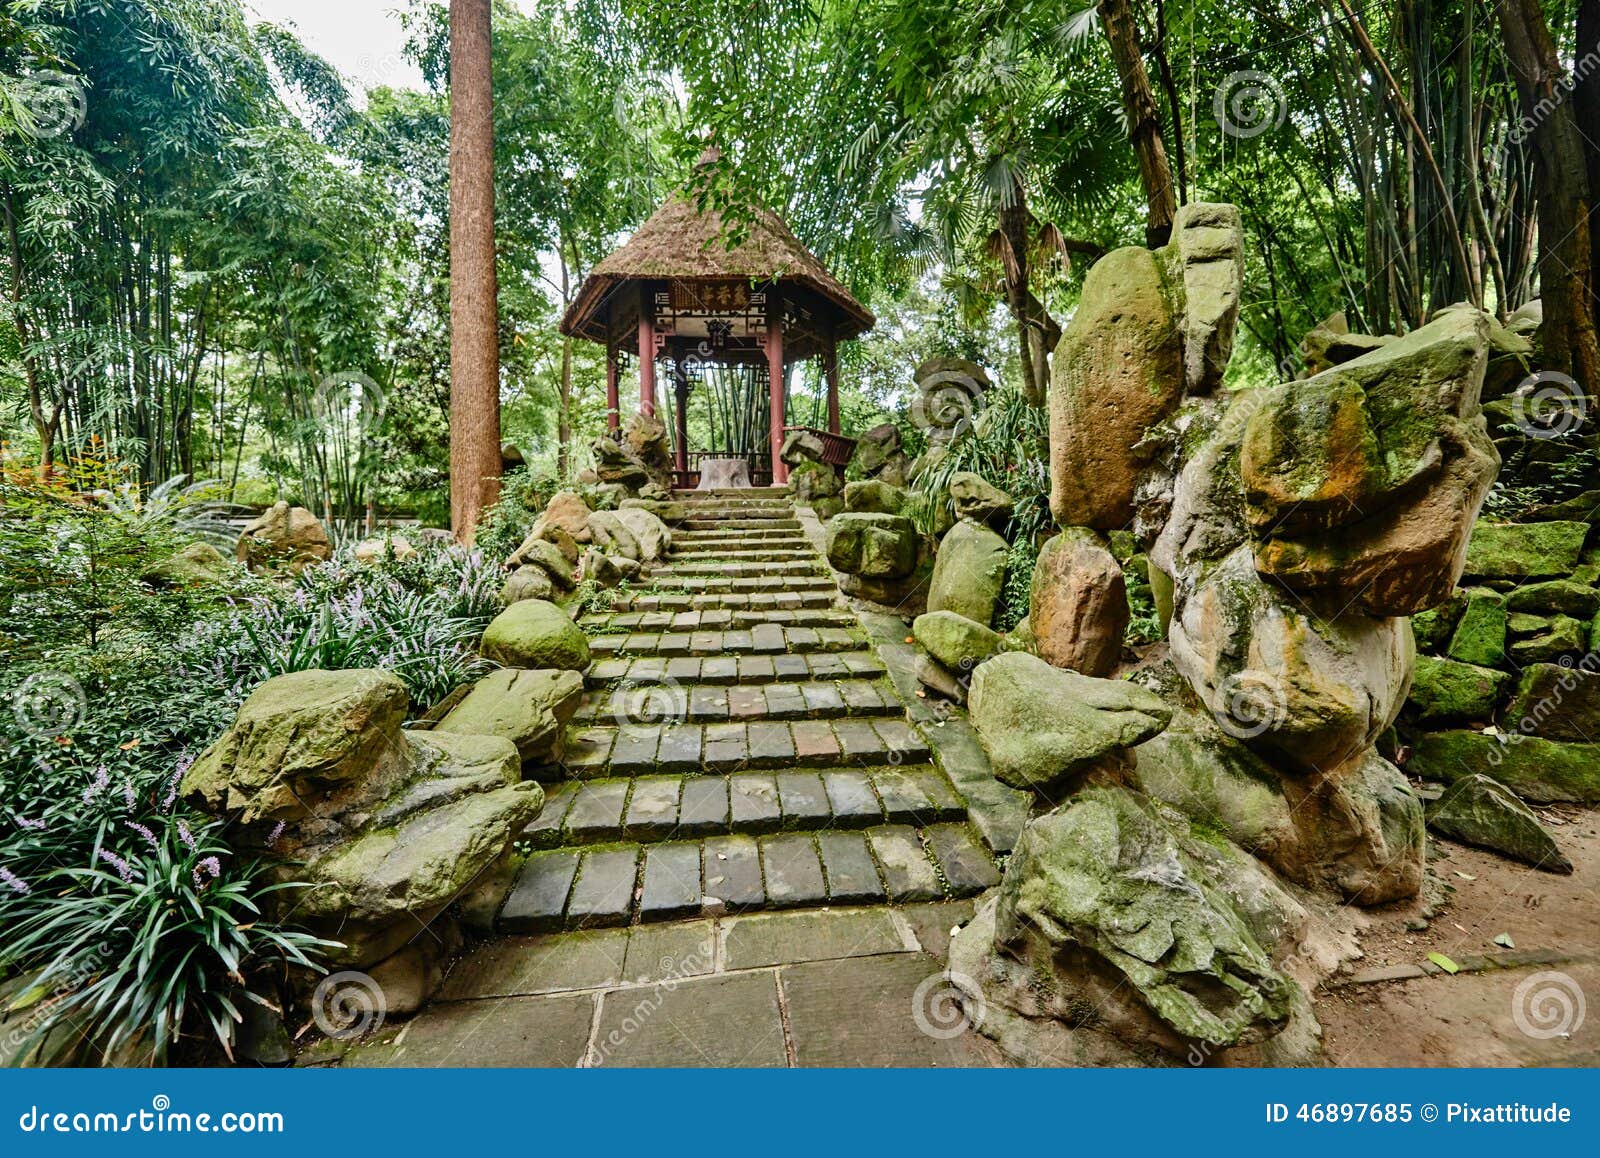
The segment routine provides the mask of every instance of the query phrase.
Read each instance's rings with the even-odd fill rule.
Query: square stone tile
[[[626,954],[623,969],[623,979],[629,983],[646,983],[709,974],[714,970],[717,930],[712,920],[694,920],[661,924],[636,926],[628,930]]]
[[[729,777],[732,825],[738,832],[765,832],[776,831],[781,827],[782,815],[775,779],[771,774],[743,773]]]
[[[564,849],[531,854],[518,873],[496,920],[496,928],[512,933],[530,933],[554,931],[561,928],[567,900],[577,871],[580,855],[577,851]]]
[[[447,1001],[539,994],[611,986],[623,981],[628,932],[619,928],[531,937],[511,937],[486,943],[454,964],[436,999]]]
[[[908,951],[888,908],[857,909],[750,914],[725,921],[724,969],[733,970]]]
[[[345,1067],[574,1067],[583,1059],[594,1020],[596,994],[567,994],[541,997],[517,997],[482,1001],[437,1003],[424,1009],[404,1027],[406,1033],[400,1045],[384,1044],[357,1047],[344,1056]]]
[[[679,833],[685,836],[718,834],[728,832],[730,820],[729,787],[726,777],[714,775],[690,777],[685,781],[679,816]]]
[[[819,857],[809,832],[759,837],[763,872],[768,902],[773,909],[823,904],[828,898]]]
[[[588,1064],[598,1066],[753,1068],[785,1066],[787,1059],[774,974],[763,972],[695,978],[667,985],[606,993],[601,1006],[599,1028]]]
[[[930,1035],[918,1023],[927,1020],[925,992],[919,996],[919,986],[941,973],[943,966],[925,954],[899,954],[842,962],[815,962],[784,967],[780,970],[798,1062],[801,1066],[902,1067],[959,1067],[985,1064],[970,1032],[949,1038]]]
[[[598,849],[586,852],[568,903],[567,924],[573,927],[594,927],[626,924],[631,914],[639,854],[638,846]]]
[[[702,854],[703,886],[707,896],[723,900],[731,912],[761,907],[766,899],[760,868],[759,851],[755,838],[743,835],[707,838],[703,843]]]
[[[645,921],[660,921],[696,914],[701,911],[701,848],[696,842],[651,845],[645,848],[641,898],[639,902],[640,918]]]

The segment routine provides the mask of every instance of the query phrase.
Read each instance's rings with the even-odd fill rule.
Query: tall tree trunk
[[[1576,22],[1577,62],[1575,68],[1576,80],[1574,102],[1577,124],[1583,144],[1586,174],[1588,178],[1591,202],[1600,190],[1600,0],[1580,0]],[[1591,309],[1600,314],[1600,286],[1595,281],[1600,275],[1600,230],[1591,228],[1590,295]]]
[[[1543,309],[1541,369],[1573,374],[1587,393],[1600,387],[1600,342],[1597,338],[1593,297],[1593,249],[1589,217],[1591,203],[1584,147],[1558,55],[1537,0],[1494,0],[1523,108],[1522,128],[1531,130],[1538,192],[1539,268]]]
[[[452,529],[458,542],[471,542],[483,510],[497,500],[501,468],[494,209],[494,151],[490,0],[450,0],[450,96],[451,118],[450,203],[451,278],[450,282],[451,352],[450,456]]]
[[[561,358],[557,423],[558,423],[557,476],[564,481],[568,476],[571,460],[571,445],[572,435],[571,412],[573,367],[573,338],[569,335],[563,339]],[[563,315],[570,304],[570,274],[564,248],[561,257],[561,287]]]
[[[1132,146],[1138,162],[1141,180],[1147,200],[1146,243],[1153,248],[1166,244],[1170,237],[1176,204],[1173,180],[1162,138],[1155,100],[1142,57],[1137,31],[1128,0],[1098,0],[1097,9],[1106,33],[1121,86],[1123,104]]]

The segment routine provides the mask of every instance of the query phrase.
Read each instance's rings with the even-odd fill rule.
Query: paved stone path
[[[605,1066],[966,1066],[999,1064],[994,1048],[951,1015],[943,969],[951,929],[971,918],[970,900],[902,906],[782,912],[504,939],[486,944],[458,963],[429,1007],[405,1024],[388,1024],[359,1046],[326,1040],[300,1057],[299,1065],[600,1067]]]
[[[680,493],[689,514],[676,528],[668,557],[641,587],[619,593],[610,612],[582,619],[596,657],[568,739],[564,780],[548,786],[548,804],[525,836],[534,847],[501,913],[497,927],[510,934],[616,926],[754,909],[926,901],[973,895],[999,881],[989,850],[970,823],[965,798],[940,771],[862,624],[844,604],[827,567],[782,489]]]

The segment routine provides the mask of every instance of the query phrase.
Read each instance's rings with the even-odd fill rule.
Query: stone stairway
[[[932,759],[854,614],[844,606],[825,562],[809,540],[786,491],[777,489],[680,493],[687,516],[676,524],[669,556],[639,585],[616,592],[611,611],[581,619],[595,658],[567,738],[564,778],[547,785],[547,807],[523,836],[532,850],[498,919],[502,932],[528,933],[663,920],[721,911],[934,900],[975,894],[999,880],[989,852],[969,824],[966,803]]]

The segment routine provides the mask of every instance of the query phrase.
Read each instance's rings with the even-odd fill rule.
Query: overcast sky
[[[245,6],[267,22],[293,24],[306,45],[365,88],[382,84],[398,88],[422,88],[421,74],[402,54],[404,38],[397,12],[407,6],[405,0],[244,0]]]

